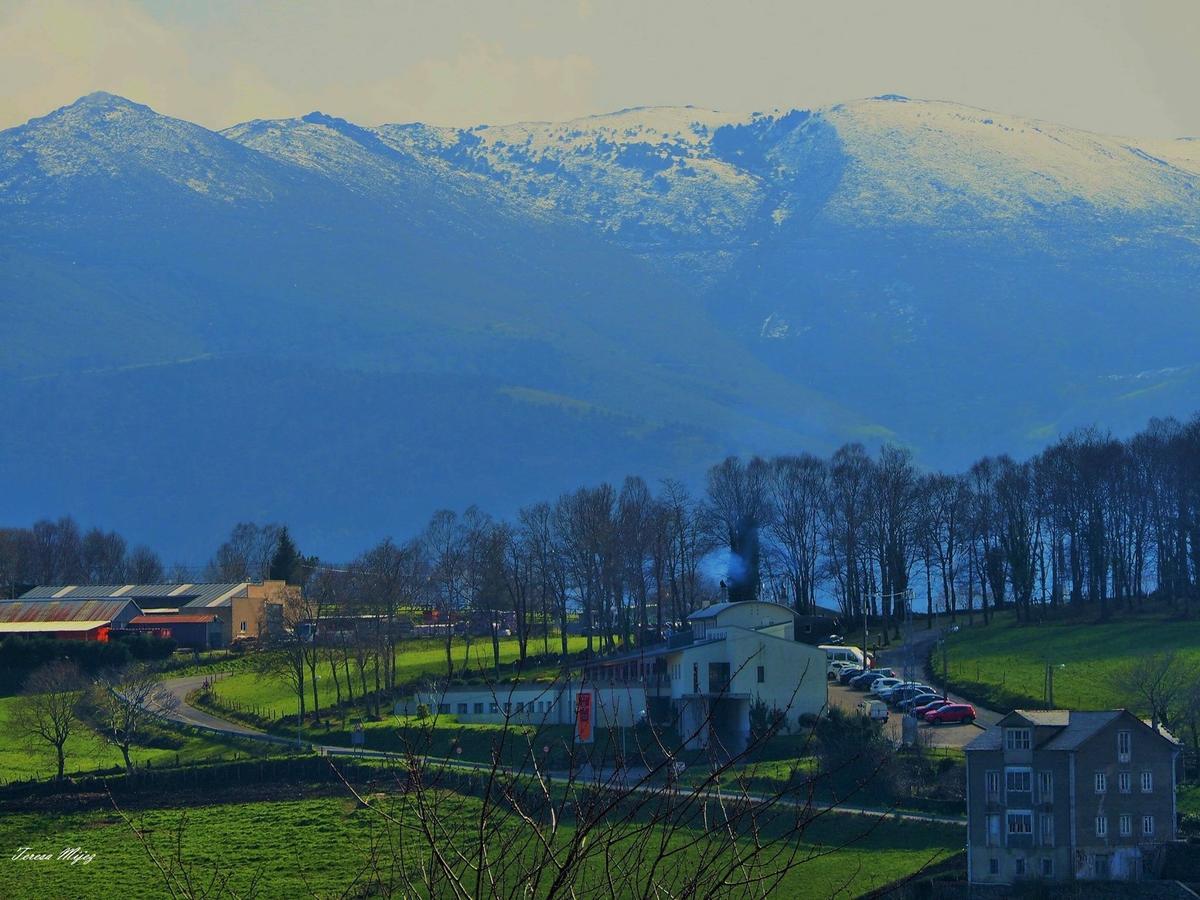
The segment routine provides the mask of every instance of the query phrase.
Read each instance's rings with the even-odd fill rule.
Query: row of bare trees
[[[164,569],[161,559],[151,548],[141,545],[130,547],[119,533],[96,528],[84,531],[72,517],[63,517],[57,520],[40,520],[28,528],[0,528],[0,596],[11,598],[19,585],[84,583],[119,584],[132,582],[153,583],[163,580]]]
[[[837,606],[847,624],[868,615],[881,622],[884,640],[896,637],[909,605],[988,621],[997,608],[1014,607],[1023,619],[1044,608],[1072,604],[1106,615],[1115,603],[1136,604],[1156,590],[1187,613],[1196,588],[1200,419],[1188,424],[1160,420],[1125,442],[1091,431],[1073,433],[1024,463],[1005,456],[981,459],[962,474],[922,472],[908,451],[888,444],[873,456],[857,443],[844,446],[827,459],[809,455],[726,460],[710,469],[704,494],[695,497],[679,482],[665,481],[656,492],[640,478],[582,488],[524,508],[510,521],[497,520],[478,509],[437,512],[421,533],[401,544],[388,538],[344,566],[306,565],[305,590],[288,615],[322,639],[295,643],[286,656],[285,675],[319,714],[318,672],[328,670],[338,700],[365,701],[373,712],[397,688],[396,643],[406,621],[434,622],[444,645],[446,676],[472,674],[472,637],[488,639],[494,666],[501,666],[501,637],[511,629],[523,662],[531,651],[568,657],[568,632],[582,631],[589,652],[607,652],[661,639],[706,601],[762,598],[814,613],[819,599]],[[235,533],[270,535],[279,532],[239,525]],[[456,659],[454,636],[466,630],[465,651]],[[260,566],[268,566],[270,543],[257,551]]]

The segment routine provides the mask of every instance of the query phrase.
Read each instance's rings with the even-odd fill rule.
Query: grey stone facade
[[[1091,712],[1015,710],[967,746],[968,876],[976,884],[1009,884],[1025,878],[1138,880],[1156,876],[1164,844],[1175,839],[1175,769],[1178,745],[1125,710]]]

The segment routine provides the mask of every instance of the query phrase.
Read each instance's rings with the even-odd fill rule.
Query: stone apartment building
[[[1157,876],[1165,845],[1176,838],[1175,786],[1178,744],[1126,711],[1016,710],[967,745],[968,880],[977,884],[1009,884],[1025,878],[1054,879],[1140,880]]]

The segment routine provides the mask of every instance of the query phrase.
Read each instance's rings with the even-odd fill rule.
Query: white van
[[[856,708],[859,715],[866,716],[873,720],[887,722],[889,718],[889,710],[887,704],[880,700],[870,699],[865,699],[860,701]]]
[[[859,648],[851,646],[829,645],[819,645],[819,649],[825,650],[827,657],[827,664],[841,661],[851,663],[861,668],[864,667],[863,662],[864,658],[862,652]]]

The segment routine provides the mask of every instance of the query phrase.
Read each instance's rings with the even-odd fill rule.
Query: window
[[[1131,793],[1131,774],[1128,772],[1120,772],[1118,775],[1118,789],[1120,793]]]
[[[987,846],[999,846],[1002,844],[1001,835],[1001,816],[997,813],[992,813],[987,815],[986,827],[987,829],[987,838],[986,842]]]
[[[516,702],[516,713],[520,713],[524,712],[524,708],[525,706],[524,702]]]
[[[1094,788],[1096,794],[1104,794],[1107,790],[1107,777],[1105,772],[1096,772],[1094,778]]]
[[[1043,857],[1041,860],[1041,875],[1044,877],[1052,877],[1054,872],[1053,858],[1049,857]]]
[[[1119,731],[1117,734],[1117,753],[1119,762],[1129,762],[1131,754],[1131,733],[1128,731]]]
[[[1009,835],[1018,834],[1032,834],[1032,813],[1028,811],[1011,811],[1007,813],[1007,830]]]
[[[1054,846],[1054,818],[1053,814],[1043,813],[1039,817],[1039,843],[1043,846]]]
[[[1142,834],[1145,836],[1154,836],[1154,817],[1151,815],[1144,815],[1142,821]]]
[[[512,706],[511,702],[505,702],[503,705],[503,710],[506,715],[510,714],[512,710]]]
[[[757,666],[757,683],[761,684],[765,682],[765,666]]]
[[[1014,865],[1015,875],[1022,876],[1026,874],[1026,859],[1019,857],[1014,860]]]
[[[997,797],[1000,792],[1000,773],[997,771],[987,771],[985,776],[986,786],[986,793],[991,797]]]
[[[1048,802],[1052,799],[1053,793],[1053,773],[1050,771],[1040,771],[1038,774],[1038,788],[1039,798],[1041,802]]]
[[[1006,793],[1019,792],[1031,792],[1031,784],[1032,774],[1030,769],[1011,768],[1005,770],[1005,783]]]
[[[473,706],[473,710],[474,714],[482,714],[484,711],[484,704],[481,702],[476,702]]]
[[[999,859],[994,857],[989,859],[989,875],[999,875]]]
[[[247,622],[243,620],[240,624],[240,631],[242,632],[246,632],[247,630]]]
[[[1119,817],[1119,835],[1125,837],[1132,835],[1132,816],[1129,814],[1121,814]]]
[[[1141,774],[1141,791],[1144,793],[1151,793],[1153,789],[1153,776],[1151,771],[1143,771]]]
[[[1005,746],[1006,750],[1027,750],[1031,749],[1031,732],[1029,728],[1009,728],[1005,730]]]
[[[499,707],[497,703],[493,702],[489,704],[489,713],[495,714],[499,712]]]
[[[468,703],[457,703],[457,714],[468,714]]]
[[[1110,857],[1107,855],[1095,855],[1093,864],[1094,876],[1100,879],[1108,879],[1110,875]]]
[[[441,714],[450,714],[450,704],[446,703],[440,703],[437,705],[438,713]]]
[[[1107,816],[1097,816],[1095,820],[1095,832],[1097,837],[1107,837]]]

